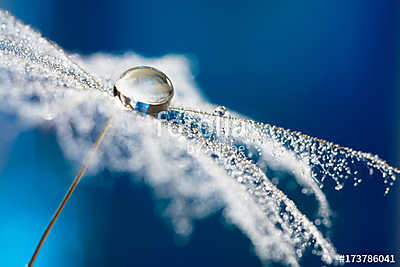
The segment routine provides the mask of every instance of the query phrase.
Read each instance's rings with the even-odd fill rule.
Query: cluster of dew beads
[[[270,167],[271,163],[265,155],[265,150],[277,157],[279,162],[285,166],[286,170],[293,173],[301,189],[301,193],[307,197],[314,194],[316,203],[314,211],[309,211],[312,213],[317,212],[313,216],[316,222],[325,230],[331,225],[331,212],[328,201],[325,195],[319,186],[311,176],[305,173],[309,167],[300,162],[296,158],[290,162],[286,162],[288,151],[285,155],[278,153],[283,153],[285,149],[280,145],[270,139],[263,136],[255,122],[250,122],[232,117],[226,116],[221,117],[214,114],[198,111],[186,111],[184,116],[188,117],[195,118],[197,124],[202,132],[208,132],[212,134],[210,137],[228,145],[237,150],[248,160],[265,173],[269,173],[273,177],[272,181],[277,184],[280,180],[275,177],[280,172],[275,172],[273,167]],[[266,145],[266,143],[274,145]]]
[[[248,145],[253,145],[261,154],[261,148],[267,145],[274,157],[279,160],[288,151],[294,153],[299,161],[304,162],[311,167],[311,174],[315,182],[323,189],[326,182],[326,178],[330,178],[334,183],[334,189],[341,190],[344,186],[345,182],[350,180],[354,186],[358,186],[366,177],[371,176],[377,173],[381,174],[385,195],[389,193],[390,189],[394,184],[396,177],[400,172],[399,170],[389,165],[377,156],[369,153],[357,151],[347,147],[343,147],[333,143],[297,132],[270,125],[236,117],[226,116],[219,118],[216,112],[212,113],[190,110],[193,116],[203,116],[207,119],[209,127],[214,127],[216,135],[231,144],[239,141]]]
[[[388,165],[385,161],[374,155],[344,147],[316,138],[308,136],[298,132],[287,130],[267,124],[259,123],[253,121],[227,116],[225,107],[219,105],[211,115],[204,112],[191,112],[208,116],[222,117],[227,129],[235,123],[240,122],[245,129],[244,134],[234,138],[240,138],[257,146],[273,142],[276,148],[274,152],[278,158],[281,150],[285,149],[295,152],[299,160],[307,161],[312,168],[312,174],[315,180],[322,188],[327,177],[331,177],[335,184],[335,189],[339,190],[343,188],[345,181],[351,180],[355,186],[359,185],[366,176],[380,173],[382,177],[382,182],[385,187],[385,195],[389,192],[400,171]],[[33,75],[42,77],[42,80],[51,80],[59,86],[78,88],[92,88],[115,95],[114,89],[107,89],[91,75],[70,59],[59,47],[52,43],[28,26],[22,23],[6,11],[0,10],[0,68],[12,69],[18,71],[26,76]],[[170,101],[160,108],[150,108],[157,105],[141,105],[142,101],[137,101],[134,108],[145,113],[155,113],[166,108]]]
[[[385,194],[387,194],[396,179],[396,173],[399,174],[398,170],[390,166],[384,161],[377,156],[362,152],[356,151],[350,148],[342,147],[330,142],[305,135],[301,133],[282,129],[274,126],[256,123],[255,126],[262,133],[263,139],[272,140],[283,148],[295,152],[299,160],[305,161],[313,168],[311,169],[313,178],[323,187],[326,177],[332,178],[335,183],[335,190],[341,190],[346,180],[353,179],[353,185],[356,186],[368,175],[373,175],[374,170],[381,173],[385,187]]]
[[[376,171],[381,173],[386,186],[385,195],[389,191],[400,171],[377,157],[367,153],[357,151],[299,133],[266,124],[227,115],[225,107],[219,106],[211,113],[188,110],[166,110],[174,93],[172,85],[167,77],[161,72],[149,67],[142,67],[131,69],[124,73],[111,89],[107,89],[92,76],[69,58],[61,49],[44,38],[28,26],[24,25],[8,13],[0,10],[0,68],[17,70],[26,76],[35,75],[55,82],[60,86],[96,89],[118,97],[124,106],[131,110],[145,114],[157,115],[167,129],[174,129],[184,136],[189,144],[205,155],[229,177],[241,187],[250,201],[254,202],[263,215],[259,229],[275,239],[281,240],[294,250],[292,264],[296,265],[298,259],[309,249],[315,254],[320,256],[324,262],[329,264],[336,262],[337,254],[330,242],[326,240],[313,223],[297,209],[296,205],[270,181],[258,163],[262,162],[262,148],[270,147],[274,156],[279,159],[288,151],[292,151],[299,161],[305,162],[312,167],[311,171],[314,180],[322,187],[328,176],[335,182],[335,189],[340,190],[351,176],[356,187],[365,175],[371,175]],[[276,250],[274,254],[279,260],[280,250],[271,245],[267,249]],[[238,148],[237,144],[244,144],[242,149]]]
[[[186,137],[187,141],[199,151],[207,155],[231,177],[241,185],[265,216],[263,231],[273,231],[292,246],[295,248],[295,257],[300,258],[308,247],[315,254],[320,256],[324,262],[329,263],[335,262],[337,256],[334,247],[325,239],[315,226],[299,211],[294,203],[283,193],[272,184],[261,169],[254,164],[254,162],[246,157],[245,153],[236,147],[220,141],[216,132],[209,122],[209,116],[203,116],[189,112],[173,111],[169,110],[159,114],[159,117],[163,122],[166,127],[171,127],[179,131],[180,135]]]
[[[6,11],[0,10],[0,66],[18,71],[26,76],[32,75],[41,77],[44,80],[50,80],[60,87],[81,88],[93,88],[102,91],[107,91],[95,78],[84,70],[64,53],[62,49],[52,43],[28,26],[24,24],[11,15]]]

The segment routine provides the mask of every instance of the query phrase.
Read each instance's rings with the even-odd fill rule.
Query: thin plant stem
[[[43,234],[27,267],[33,267],[35,261],[38,255],[40,250],[52,228],[54,224],[58,218],[73,192],[76,187],[80,181],[86,171],[91,159],[95,153],[100,144],[111,121],[111,116],[105,124],[103,128],[91,150],[86,160],[82,166],[79,172],[76,176],[67,192],[59,206],[53,216],[51,220]]]

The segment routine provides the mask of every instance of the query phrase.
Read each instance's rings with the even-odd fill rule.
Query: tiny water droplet
[[[330,219],[329,221],[327,218],[324,218],[322,221],[323,225],[327,226],[328,227],[332,226],[331,225]]]
[[[306,188],[302,188],[301,192],[303,193],[301,194],[306,194],[307,195],[311,193],[309,189]]]
[[[390,189],[388,186],[385,190],[384,195],[387,195],[389,193]]]
[[[343,184],[338,184],[335,186],[335,190],[339,191],[340,190],[343,188]]]
[[[274,185],[278,185],[279,183],[279,179],[275,177],[274,178],[273,177],[271,181]]]
[[[214,113],[216,115],[220,117],[224,116],[226,112],[226,107],[222,106],[219,106],[215,108]]]
[[[50,112],[46,112],[46,113],[42,115],[42,118],[46,120],[53,120],[54,118],[54,114],[53,114]]]

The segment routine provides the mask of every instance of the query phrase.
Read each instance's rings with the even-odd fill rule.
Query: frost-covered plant
[[[174,55],[156,59],[147,59],[131,53],[120,56],[98,54],[85,58],[75,55],[71,56],[4,11],[0,11],[0,108],[5,112],[16,114],[25,127],[34,127],[41,124],[51,124],[56,131],[60,145],[69,159],[80,162],[86,155],[107,118],[114,117],[99,151],[91,164],[90,171],[95,172],[104,168],[143,175],[147,183],[153,187],[158,197],[169,199],[171,203],[164,211],[179,235],[189,235],[192,230],[192,220],[204,217],[223,206],[226,219],[241,229],[251,240],[258,256],[263,262],[278,261],[291,266],[299,266],[299,260],[307,249],[320,256],[322,261],[329,264],[337,262],[337,251],[319,228],[330,226],[330,209],[326,198],[321,189],[327,179],[333,179],[336,189],[340,190],[346,180],[353,180],[355,185],[361,182],[361,173],[381,172],[387,193],[399,172],[378,157],[295,132],[270,125],[252,121],[230,111],[222,116],[213,113],[215,106],[209,103],[202,97],[191,76],[186,58]],[[125,111],[118,103],[106,93],[117,76],[133,65],[150,65],[163,70],[174,83],[177,92],[171,106],[187,108],[172,108],[159,114],[157,118],[145,117]],[[285,170],[292,173],[305,192],[314,194],[320,208],[315,218],[307,218],[287,196],[270,181],[266,174],[268,168]]]

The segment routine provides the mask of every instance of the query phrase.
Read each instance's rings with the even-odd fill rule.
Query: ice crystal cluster
[[[298,266],[302,255],[309,251],[320,256],[322,261],[328,264],[337,263],[337,253],[322,229],[330,226],[330,209],[322,189],[327,180],[333,181],[335,189],[340,190],[347,179],[356,185],[373,172],[382,172],[382,180],[388,192],[399,171],[375,156],[340,146],[296,132],[246,119],[220,106],[216,108],[203,99],[192,78],[186,59],[180,56],[168,56],[158,59],[146,59],[134,54],[118,56],[99,54],[85,58],[75,55],[68,55],[56,46],[6,12],[0,10],[0,108],[2,112],[16,115],[21,122],[21,128],[49,125],[55,129],[60,144],[68,158],[81,163],[106,119],[112,116],[112,123],[91,168],[92,173],[105,168],[115,171],[130,172],[134,178],[138,173],[145,178],[145,182],[154,188],[157,196],[169,200],[169,205],[164,211],[178,234],[187,235],[192,231],[192,220],[206,216],[218,209],[223,209],[227,221],[236,225],[252,241],[256,253],[263,262],[276,261],[292,266]],[[170,109],[152,117],[126,111],[110,94],[113,82],[123,71],[138,65],[153,66],[163,71],[173,81],[176,92]],[[317,216],[308,219],[287,196],[266,176],[269,168],[291,172],[304,191],[314,195],[318,206]]]

